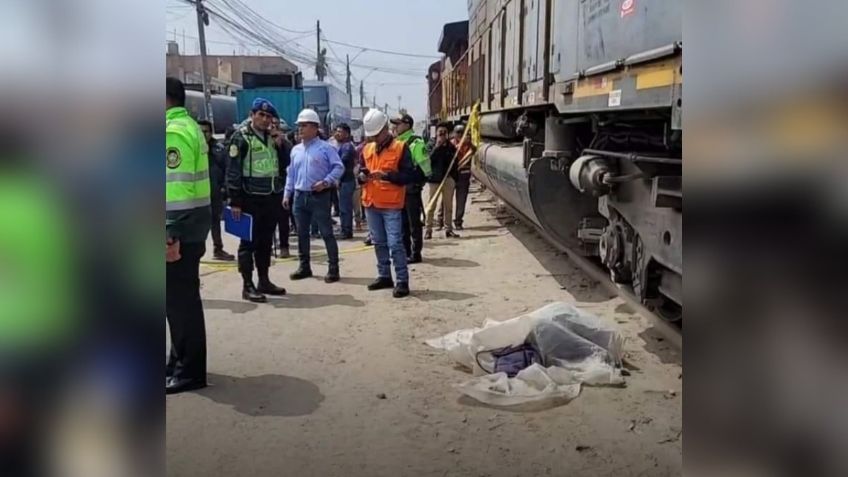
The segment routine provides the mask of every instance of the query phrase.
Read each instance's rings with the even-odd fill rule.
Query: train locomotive
[[[482,143],[473,164],[473,175],[522,218],[544,231],[547,237],[574,252],[590,258],[607,269],[613,281],[631,288],[644,304],[666,320],[682,322],[682,5],[678,0],[469,0],[469,21],[445,24],[438,46],[444,58],[430,66],[428,74],[430,123],[466,121],[475,102],[480,104]]]

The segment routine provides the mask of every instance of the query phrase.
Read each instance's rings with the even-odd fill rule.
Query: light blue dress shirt
[[[301,142],[294,147],[291,152],[291,162],[287,170],[287,178],[285,188],[285,197],[291,199],[295,191],[312,191],[312,186],[319,181],[325,181],[329,186],[337,187],[344,172],[344,166],[335,148],[319,138],[315,138],[307,143]]]

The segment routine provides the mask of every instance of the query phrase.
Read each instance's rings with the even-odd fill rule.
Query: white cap
[[[363,124],[366,136],[373,137],[380,133],[383,128],[388,124],[388,117],[381,111],[377,109],[369,109],[363,119]]]
[[[306,123],[313,123],[320,126],[320,120],[318,114],[314,110],[310,109],[303,109],[298,115],[296,122],[297,124]]]

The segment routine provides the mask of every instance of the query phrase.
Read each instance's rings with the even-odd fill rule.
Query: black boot
[[[267,274],[260,274],[257,288],[259,292],[270,295],[277,295],[277,296],[286,294],[285,288],[279,287],[272,283],[269,278]]]
[[[367,286],[368,290],[372,291],[377,290],[391,288],[394,286],[393,280],[389,277],[378,277],[376,280]]]
[[[213,257],[218,260],[225,261],[235,261],[235,256],[224,251],[223,248],[216,248],[213,252]]]
[[[340,279],[340,273],[338,267],[330,267],[327,273],[324,278],[325,283],[329,283],[338,282]]]
[[[408,263],[413,264],[421,263],[423,260],[422,256],[420,252],[415,252],[409,257],[408,262]]]
[[[408,296],[410,292],[407,282],[398,282],[396,287],[394,288],[393,293],[393,298],[400,298]]]
[[[311,277],[313,276],[311,269],[305,268],[301,266],[294,272],[290,276],[290,280],[299,280]]]
[[[252,281],[252,277],[244,276],[244,282],[242,295],[243,299],[247,300],[251,302],[259,303],[263,303],[267,302],[267,298],[257,290]]]

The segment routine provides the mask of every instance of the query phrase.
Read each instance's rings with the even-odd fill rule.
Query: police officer
[[[403,218],[403,241],[408,263],[418,263],[422,262],[423,236],[423,223],[422,218],[424,207],[421,195],[425,183],[428,177],[432,175],[430,162],[423,139],[413,134],[414,119],[408,114],[404,114],[398,118],[392,119],[396,139],[407,145],[411,153],[414,167],[414,181],[406,186],[405,211]]]
[[[205,250],[205,242],[210,229],[211,217],[211,195],[206,142],[197,124],[189,115],[185,107],[185,88],[181,81],[167,77],[166,84],[166,313],[171,337],[171,351],[166,370],[166,393],[174,393],[206,387],[206,345],[204,315],[200,294],[199,265]]]
[[[241,240],[238,252],[239,270],[243,278],[243,299],[255,302],[267,302],[265,295],[284,295],[286,290],[273,284],[269,278],[270,261],[274,230],[281,214],[282,194],[285,184],[284,168],[280,166],[276,145],[269,132],[273,118],[279,117],[271,101],[257,97],[252,104],[249,121],[242,124],[232,137],[227,150],[230,162],[227,174],[227,185],[233,217],[239,219],[242,212],[251,214],[253,218],[253,241]],[[254,263],[258,273],[258,281],[255,287],[252,279]]]

